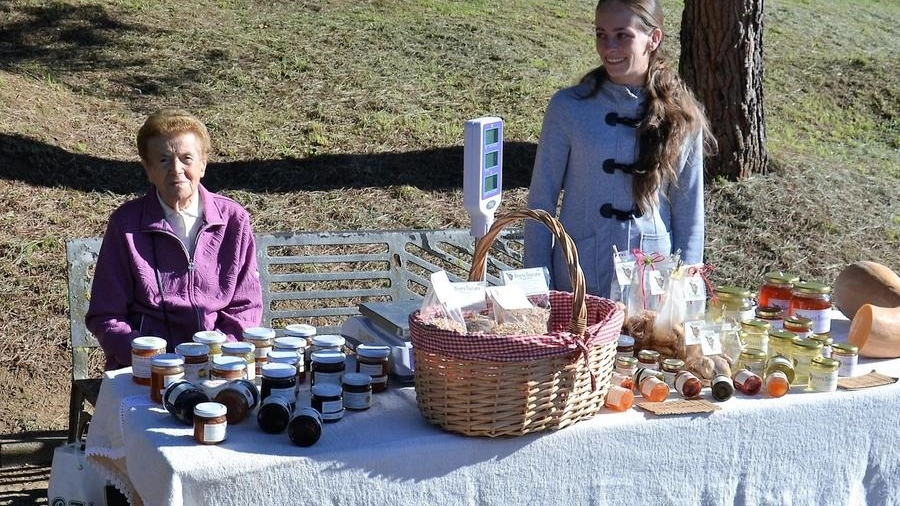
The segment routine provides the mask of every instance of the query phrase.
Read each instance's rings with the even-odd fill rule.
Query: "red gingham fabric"
[[[414,348],[430,353],[465,360],[478,360],[500,362],[526,361],[566,354],[581,349],[576,341],[581,339],[587,349],[614,341],[620,333],[624,319],[624,311],[609,299],[586,295],[587,317],[587,328],[583,337],[574,335],[569,332],[572,310],[572,293],[552,291],[550,295],[551,315],[548,327],[552,332],[542,335],[516,335],[502,336],[490,334],[461,334],[428,324],[418,310],[410,314],[409,320],[411,341]]]

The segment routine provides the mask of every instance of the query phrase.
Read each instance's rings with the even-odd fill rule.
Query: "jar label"
[[[343,394],[343,407],[350,409],[366,409],[370,407],[372,402],[372,395],[370,391],[364,392],[349,392],[345,391]]]
[[[369,375],[371,377],[379,376],[383,375],[383,369],[382,364],[367,364],[359,362],[358,365],[358,372]]]
[[[268,355],[269,351],[273,351],[271,346],[256,346],[254,350],[254,354],[255,358],[260,359],[258,358],[266,359]]]
[[[819,372],[814,370],[810,372],[809,385],[812,390],[819,392],[834,392],[837,388],[837,374],[833,372]]]
[[[388,380],[388,376],[386,375],[383,375],[379,376],[371,376],[371,384],[374,385],[386,385]]]
[[[177,386],[170,392],[169,397],[164,398],[165,402],[170,403],[174,402],[178,397],[181,393],[189,389],[194,388],[190,383],[184,383]],[[165,392],[162,393],[165,395]]]
[[[167,388],[173,383],[184,378],[184,372],[178,372],[180,373],[169,375],[165,375],[162,377],[163,383],[159,391],[160,397],[164,395]]]
[[[208,424],[204,424],[203,431],[203,438],[204,442],[219,442],[224,441],[226,434],[226,430],[227,422],[222,423]]]
[[[622,397],[627,393],[628,393],[628,389],[624,388],[620,386],[615,386],[608,391],[606,403],[608,404],[617,405],[621,404]]]
[[[338,412],[343,410],[343,401],[339,399],[340,400],[326,401],[322,401],[322,412],[323,418],[327,418],[326,414],[327,415],[333,413]]]
[[[822,334],[830,332],[831,322],[831,310],[829,309],[816,310],[800,309],[794,309],[794,316],[804,317],[812,320],[813,324],[811,331],[811,333]]]
[[[150,369],[151,357],[142,357],[132,354],[132,374],[134,377],[148,379],[150,378]]]
[[[271,388],[270,392],[270,396],[276,396],[285,399],[290,403],[294,403],[296,399],[295,394],[296,390],[294,386],[286,388]]]
[[[840,364],[838,375],[844,377],[851,377],[855,375],[855,371],[858,361],[858,356],[854,355],[850,356],[833,354],[832,358],[838,361]]]
[[[323,372],[315,371],[313,378],[313,384],[325,384],[329,383],[332,384],[341,385],[342,377],[342,373],[340,372],[333,373],[327,372]]]
[[[184,366],[184,376],[187,381],[196,381],[207,378],[207,372],[208,362],[203,362],[195,364],[185,363]]]
[[[252,367],[247,367],[245,371],[245,379],[250,380],[248,381],[254,382],[256,378],[256,367],[254,366]]]

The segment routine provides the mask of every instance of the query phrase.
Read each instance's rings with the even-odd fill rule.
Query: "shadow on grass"
[[[329,154],[300,159],[256,160],[210,163],[204,183],[211,190],[243,190],[253,192],[286,192],[409,185],[425,190],[450,190],[462,188],[463,170],[463,148],[458,146],[400,153],[349,154]],[[148,188],[143,170],[137,162],[124,162],[70,152],[55,146],[18,135],[0,134],[0,178],[12,181],[21,181],[37,187],[62,187],[82,191],[103,191],[119,194],[143,193]],[[510,142],[504,144],[504,188],[528,187],[536,148],[534,143]]]

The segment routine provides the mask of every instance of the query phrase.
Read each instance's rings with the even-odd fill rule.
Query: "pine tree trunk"
[[[752,173],[765,173],[767,167],[766,136],[763,100],[763,0],[685,0],[681,31],[681,58],[678,71],[705,107],[713,133],[718,143],[718,152],[706,159],[708,177],[722,176],[730,180],[744,179]]]

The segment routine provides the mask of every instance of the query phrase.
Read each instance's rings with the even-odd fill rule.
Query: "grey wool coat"
[[[614,276],[613,245],[620,251],[639,249],[645,253],[658,252],[668,255],[679,249],[685,264],[701,263],[703,259],[704,231],[703,168],[703,141],[701,132],[691,135],[682,148],[677,182],[660,190],[659,203],[652,211],[639,216],[632,193],[632,176],[627,166],[636,162],[638,154],[638,139],[633,120],[641,118],[644,112],[645,95],[642,88],[619,85],[607,80],[594,97],[582,99],[589,94],[590,81],[560,90],[551,98],[545,114],[528,197],[528,208],[542,209],[555,216],[559,199],[562,194],[558,218],[575,242],[588,293],[608,298]],[[555,289],[566,291],[572,290],[567,266],[550,233],[543,224],[528,220],[525,224],[524,264],[528,267],[547,266]]]

